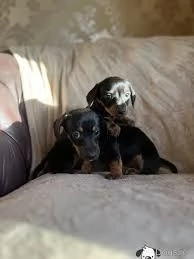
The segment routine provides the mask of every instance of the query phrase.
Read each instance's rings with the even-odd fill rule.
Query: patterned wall
[[[19,44],[23,43],[32,44],[42,44],[46,43],[53,44],[62,44],[65,42],[80,42],[86,40],[94,40],[100,37],[104,36],[108,37],[112,36],[123,36],[127,35],[136,36],[165,35],[189,35],[194,34],[194,0],[0,0],[0,38],[1,46],[10,43]]]

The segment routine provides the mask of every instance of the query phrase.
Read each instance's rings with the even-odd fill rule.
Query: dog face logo
[[[140,257],[141,255],[141,259],[155,259],[161,255],[160,251],[157,249],[149,247],[145,245],[144,247],[136,252],[136,257]]]

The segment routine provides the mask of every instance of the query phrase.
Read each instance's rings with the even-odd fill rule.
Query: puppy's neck
[[[109,113],[106,110],[102,103],[98,100],[98,99],[94,101],[90,108],[95,112],[97,113],[104,118],[106,117],[107,118],[111,118],[112,121],[120,126],[135,126],[135,124],[134,120],[129,119],[127,116],[113,116]]]
[[[130,119],[127,117],[119,117],[121,118],[117,117],[119,118],[114,118],[114,122],[120,126],[129,126],[134,127],[135,125],[135,121]]]
[[[103,105],[102,105],[100,101],[96,100],[95,100],[91,106],[90,108],[95,112],[103,117],[112,117],[105,109]]]

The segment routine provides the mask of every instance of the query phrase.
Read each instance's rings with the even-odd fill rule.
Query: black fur
[[[142,163],[142,168],[139,173],[144,174],[156,174],[158,171],[160,167],[165,167],[171,170],[172,173],[178,173],[176,166],[172,163],[163,158],[161,158],[155,145],[142,130],[136,127],[127,125],[125,126],[121,126],[121,130],[118,139],[119,146],[120,152],[124,166],[129,166],[132,158],[138,155],[141,155],[143,164]]]

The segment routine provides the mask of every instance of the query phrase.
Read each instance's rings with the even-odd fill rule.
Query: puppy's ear
[[[136,98],[136,94],[134,89],[131,83],[129,81],[130,95],[131,101],[133,108],[135,103]]]
[[[133,108],[135,103],[136,97],[136,95],[131,95],[131,101]]]
[[[63,125],[63,128],[65,128],[65,124],[68,119],[70,118],[71,114],[67,113],[65,113],[55,120],[53,126],[54,132],[56,139],[59,139],[61,135],[61,128]]]
[[[96,84],[90,91],[87,95],[86,98],[88,105],[91,106],[91,105],[96,97],[97,97],[99,89],[99,84]]]
[[[155,252],[156,256],[160,257],[161,255],[160,251],[157,249],[153,249]]]
[[[143,249],[141,249],[136,252],[136,257],[140,257],[143,251]]]

